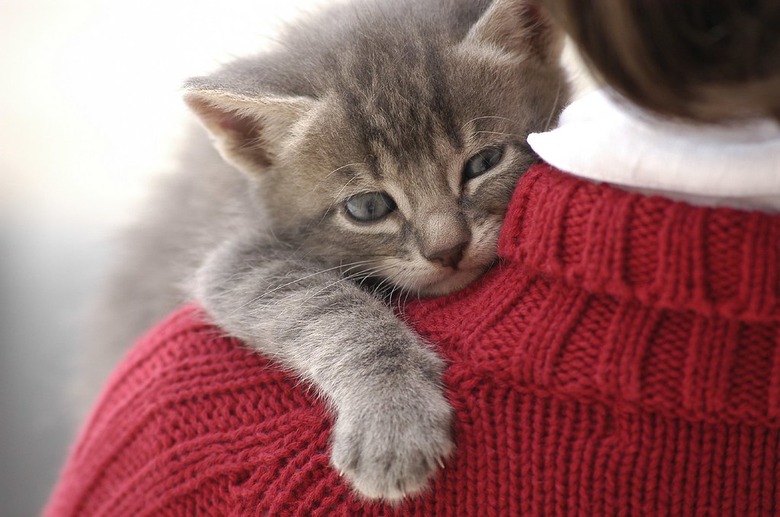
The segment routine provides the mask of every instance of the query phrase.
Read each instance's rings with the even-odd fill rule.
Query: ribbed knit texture
[[[780,508],[780,216],[696,207],[585,182],[539,165],[520,180],[499,245],[502,262],[465,293],[408,305],[405,317],[436,344],[449,365],[445,378],[450,400],[456,411],[456,452],[427,493],[393,508],[359,502],[328,464],[329,415],[315,396],[285,373],[210,326],[197,306],[184,307],[141,340],[115,372],[74,448],[44,514],[49,516],[238,515],[599,515],[774,515]]]

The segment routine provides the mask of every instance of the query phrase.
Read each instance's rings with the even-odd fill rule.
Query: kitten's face
[[[254,179],[276,236],[306,255],[357,279],[371,278],[388,287],[422,295],[440,295],[464,288],[495,262],[497,237],[516,181],[535,159],[525,142],[528,132],[545,130],[553,122],[567,96],[555,49],[558,39],[533,4],[508,0],[496,0],[466,34],[446,35],[410,20],[393,27],[362,20],[343,45],[319,53],[314,65],[294,81],[284,74],[276,77],[277,87],[262,82],[267,65],[249,59],[214,76],[189,81],[187,101],[212,133],[223,156]],[[291,61],[270,61],[284,71]]]
[[[446,294],[464,287],[488,269],[495,260],[498,235],[516,181],[535,159],[525,143],[528,132],[544,130],[555,116],[562,92],[556,67],[545,70],[502,53],[478,53],[467,47],[439,50],[435,56],[405,51],[406,61],[393,67],[393,55],[357,59],[371,69],[359,71],[347,68],[326,95],[298,123],[275,168],[262,183],[261,191],[278,233],[299,246],[301,250],[332,267],[340,266],[346,276],[379,278],[385,285],[426,296]]]

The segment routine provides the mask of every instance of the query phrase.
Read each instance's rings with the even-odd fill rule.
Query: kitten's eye
[[[504,151],[503,147],[492,147],[483,150],[471,157],[466,163],[463,170],[463,176],[465,182],[477,177],[487,172],[499,163],[503,157]]]
[[[362,222],[375,222],[385,217],[396,209],[396,205],[392,198],[383,192],[375,192],[356,195],[348,199],[345,204],[345,208],[348,215],[357,221]]]

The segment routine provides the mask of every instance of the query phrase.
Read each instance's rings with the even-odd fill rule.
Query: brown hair
[[[586,62],[599,78],[636,104],[665,115],[709,122],[770,115],[780,120],[780,2],[776,0],[539,0],[577,44]]]

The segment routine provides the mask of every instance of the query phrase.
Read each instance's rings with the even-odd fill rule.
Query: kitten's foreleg
[[[443,363],[393,312],[384,302],[319,264],[294,258],[289,250],[280,249],[255,237],[245,236],[227,243],[213,253],[200,270],[196,282],[196,296],[220,327],[264,354],[275,359],[312,384],[329,401],[336,413],[331,460],[335,468],[345,475],[362,496],[373,499],[396,500],[421,490],[453,447],[451,436],[451,410],[442,392],[441,379]]]

